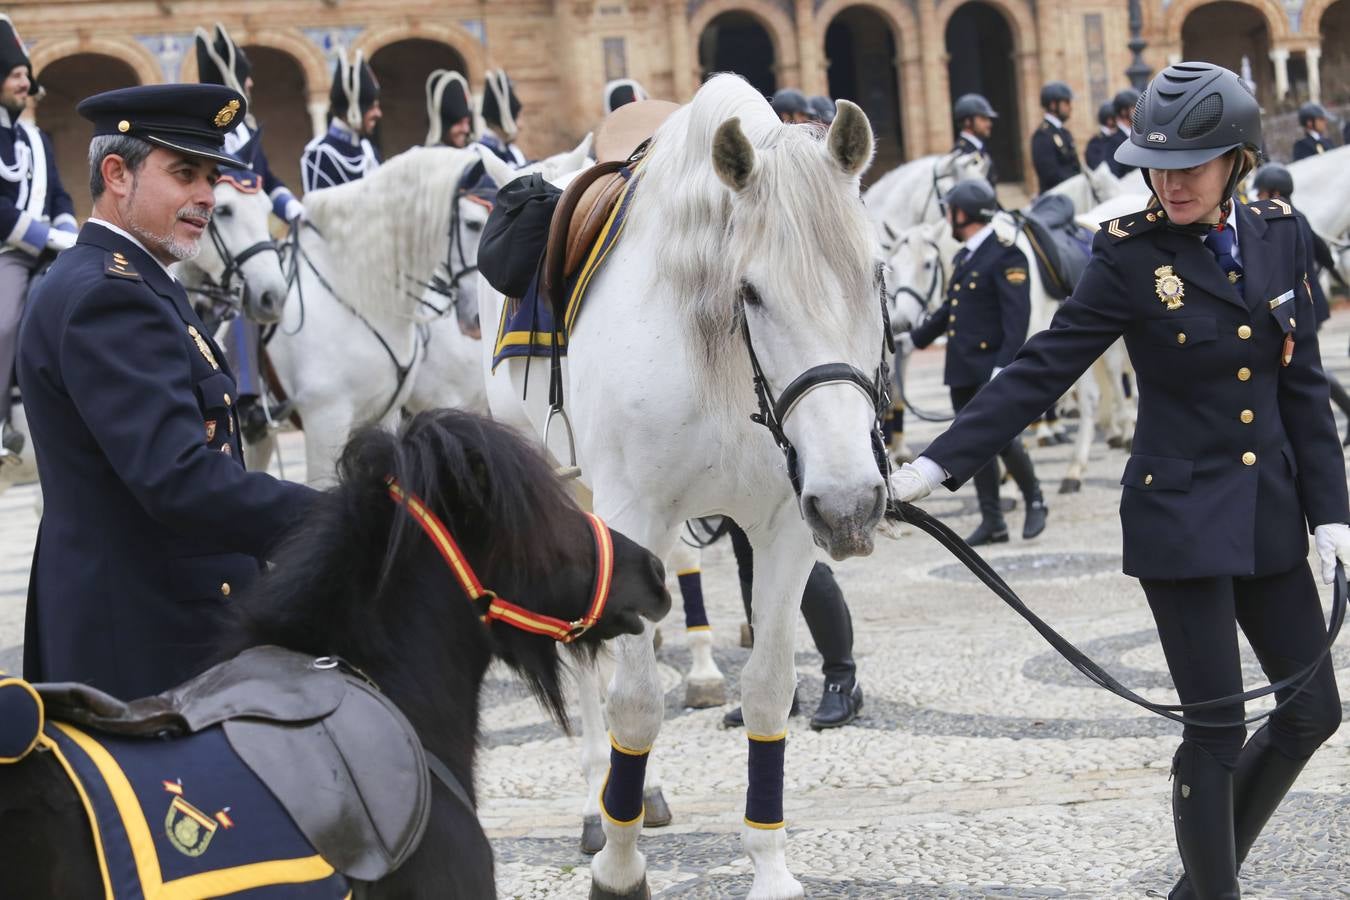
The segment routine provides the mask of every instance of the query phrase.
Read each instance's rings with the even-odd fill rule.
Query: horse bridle
[[[931,312],[931,305],[935,296],[946,283],[946,271],[939,245],[930,238],[923,238],[923,242],[935,251],[935,264],[930,283],[925,294],[921,294],[913,288],[906,285],[897,286],[891,294],[889,299],[894,300],[902,294],[913,297],[925,313]],[[910,238],[906,235],[895,248],[909,242]]]
[[[796,496],[800,500],[802,491],[797,450],[784,431],[787,418],[810,392],[827,385],[846,384],[858,389],[874,406],[874,419],[871,437],[874,456],[883,479],[889,486],[890,463],[880,425],[891,403],[887,389],[889,375],[885,350],[894,353],[894,337],[891,332],[882,268],[878,264],[876,277],[880,284],[879,294],[883,331],[883,348],[877,369],[871,377],[849,363],[825,363],[808,368],[791,381],[779,396],[775,397],[754,348],[743,299],[740,312],[741,330],[752,368],[752,380],[758,404],[758,411],[750,416],[751,420],[767,429],[785,458],[788,476]]]
[[[607,525],[596,515],[585,513],[596,546],[596,572],[587,613],[571,622],[527,609],[503,599],[482,584],[448,528],[420,499],[404,490],[391,476],[386,483],[392,499],[408,512],[430,539],[445,561],[470,603],[480,610],[480,618],[486,626],[497,620],[520,630],[549,637],[563,644],[571,643],[592,628],[602,616],[612,588],[615,561],[612,535]]]
[[[437,318],[443,318],[457,309],[459,300],[459,288],[461,281],[477,273],[479,268],[476,262],[470,263],[464,249],[462,231],[461,201],[468,201],[492,210],[494,205],[491,200],[467,188],[460,188],[457,193],[452,209],[447,238],[448,245],[445,267],[449,279],[441,278],[439,272],[421,286],[446,298],[449,304],[443,309],[426,300],[424,296],[416,297],[417,302],[433,312]]]
[[[274,239],[268,239],[256,242],[237,254],[232,253],[219,232],[214,215],[208,223],[207,233],[218,255],[224,264],[224,269],[216,286],[228,296],[241,298],[246,286],[241,267],[256,255],[265,252],[271,252],[277,255],[279,268],[281,268],[281,254],[279,245]],[[235,291],[234,280],[239,277],[239,291]]]

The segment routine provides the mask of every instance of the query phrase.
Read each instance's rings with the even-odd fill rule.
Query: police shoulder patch
[[[138,281],[143,280],[141,275],[133,268],[125,256],[116,250],[105,255],[105,275]]]
[[[1165,212],[1160,208],[1143,210],[1100,223],[1099,229],[1105,231],[1110,239],[1116,243],[1153,229],[1166,220]]]
[[[1028,275],[1026,268],[1022,267],[1013,267],[1004,270],[1004,277],[1011,285],[1020,285],[1026,282]]]
[[[1294,211],[1291,205],[1285,200],[1274,198],[1254,202],[1248,206],[1249,210],[1265,219],[1293,216]]]

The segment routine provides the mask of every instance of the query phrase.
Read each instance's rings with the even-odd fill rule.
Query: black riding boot
[[[1009,474],[1017,485],[1025,500],[1026,510],[1022,539],[1031,539],[1041,534],[1045,530],[1048,508],[1044,500],[1031,458],[1019,439],[1015,439],[1002,453],[1001,457]]]
[[[819,706],[810,723],[814,730],[843,726],[854,720],[862,708],[862,691],[856,680],[856,666],[852,657],[853,633],[851,615],[842,592],[829,566],[817,561],[813,568],[804,591],[801,609],[814,643],[823,658],[822,670],[825,680],[824,689]]]
[[[1244,746],[1233,774],[1234,804],[1234,828],[1237,866],[1241,866],[1258,837],[1309,760],[1291,760],[1272,746],[1269,739],[1269,726],[1262,726]],[[1169,895],[1170,900],[1198,900],[1187,876],[1183,875]]]
[[[974,477],[974,481],[981,515],[981,523],[967,539],[967,543],[972,547],[995,543],[1002,543],[1010,540],[1000,503],[998,485],[998,471],[996,462],[991,461],[979,470]]]
[[[1237,878],[1237,857],[1234,834],[1233,773],[1196,744],[1186,741],[1181,744],[1174,757],[1172,804],[1176,837],[1181,859],[1195,897],[1199,900],[1239,900],[1240,894]]]

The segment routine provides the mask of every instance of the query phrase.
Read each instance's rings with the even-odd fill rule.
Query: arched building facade
[[[1123,73],[1130,62],[1128,6],[1119,0],[372,0],[357,4],[306,0],[245,0],[216,13],[255,60],[255,114],[263,125],[273,169],[294,184],[299,148],[325,124],[332,65],[339,48],[364,51],[385,84],[384,149],[394,153],[422,140],[426,129],[422,85],[434,67],[462,70],[478,92],[488,67],[505,67],[526,107],[520,144],[533,157],[569,148],[595,126],[602,108],[602,85],[611,78],[634,77],[654,96],[686,101],[711,71],[737,71],[766,93],[785,86],[852,99],[868,112],[878,136],[878,171],[923,154],[945,151],[953,142],[950,102],[965,91],[983,91],[1001,112],[992,146],[1007,181],[1028,173],[1027,138],[1039,119],[1038,90],[1046,79],[1066,80],[1080,98],[1070,123],[1083,146],[1095,129],[1093,110],[1127,83]],[[1265,109],[1276,113],[1309,98],[1335,104],[1350,103],[1350,0],[1143,0],[1144,61],[1154,70],[1188,55],[1248,71]],[[195,78],[192,29],[212,24],[192,7],[149,0],[110,4],[89,0],[19,0],[8,7],[38,69],[50,75],[49,96],[36,115],[58,139],[63,176],[82,185],[83,127],[73,112],[78,98],[113,86]]]

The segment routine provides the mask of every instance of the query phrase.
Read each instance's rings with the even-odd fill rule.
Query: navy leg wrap
[[[611,736],[611,758],[610,767],[601,796],[601,810],[604,816],[616,825],[628,825],[636,823],[643,813],[643,789],[649,750],[637,751],[622,746]]]
[[[760,738],[752,735],[749,739],[748,774],[748,787],[746,801],[745,823],[751,827],[769,830],[784,827],[783,802],[783,785],[786,736]]]
[[[687,629],[705,629],[709,627],[709,623],[705,607],[701,583],[701,572],[696,569],[686,572],[679,573],[677,578],[683,601]]]

